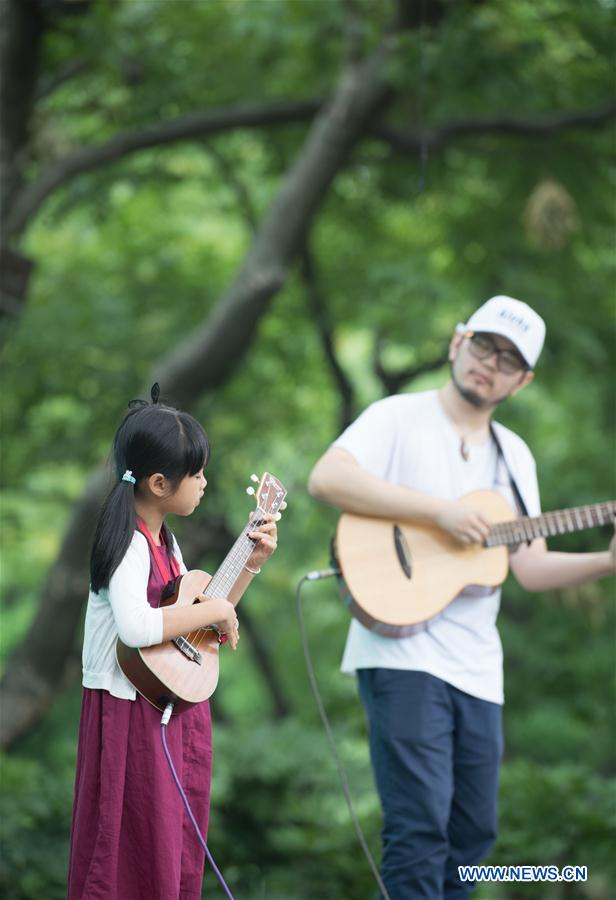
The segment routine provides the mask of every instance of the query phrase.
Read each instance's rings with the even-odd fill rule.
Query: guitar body
[[[347,597],[353,616],[368,628],[388,637],[401,637],[413,634],[422,624],[438,615],[466,587],[495,588],[505,580],[508,570],[508,551],[505,546],[483,547],[479,545],[463,546],[438,527],[348,514],[342,514],[338,524],[335,541],[335,553],[349,593]],[[502,522],[514,520],[517,514],[498,492],[486,490],[469,493],[464,499],[480,510],[490,522]]]
[[[118,637],[116,644],[116,656],[118,664],[125,675],[143,697],[162,712],[169,701],[174,702],[174,714],[209,698],[217,686],[219,674],[219,637],[215,630],[199,629],[185,636],[185,640],[198,652],[198,659],[193,658],[191,652],[185,653],[172,641],[141,648],[127,647]],[[212,577],[201,570],[193,570],[178,578],[173,595],[161,602],[161,606],[186,606],[198,602],[208,602],[204,596],[203,601],[195,599],[204,593]]]

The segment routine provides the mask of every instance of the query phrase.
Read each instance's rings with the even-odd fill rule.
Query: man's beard
[[[450,368],[451,379],[455,387],[462,398],[476,409],[487,410],[493,409],[497,406],[510,395],[506,394],[499,398],[493,401],[487,401],[476,392],[470,388],[464,387],[457,378],[453,364]]]

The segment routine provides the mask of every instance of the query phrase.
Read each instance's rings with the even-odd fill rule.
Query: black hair
[[[152,388],[152,404],[145,401],[131,401],[128,412],[117,430],[113,443],[113,463],[117,480],[102,508],[96,528],[90,560],[90,574],[91,588],[95,593],[108,586],[110,579],[125,555],[132,540],[136,526],[134,493],[141,481],[156,473],[163,473],[175,490],[184,476],[197,474],[207,463],[209,456],[209,440],[203,428],[191,415],[158,402],[160,390],[157,383]],[[172,539],[167,526],[163,524],[163,538],[170,548]],[[121,479],[128,470],[137,483]]]

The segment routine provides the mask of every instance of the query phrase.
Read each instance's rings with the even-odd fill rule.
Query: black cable
[[[382,880],[366,841],[353,806],[346,771],[339,755],[333,734],[318,687],[311,659],[303,617],[301,605],[301,590],[304,582],[314,580],[314,572],[301,578],[298,584],[296,592],[296,605],[299,624],[300,636],[309,680],[323,726],[335,761],[344,795],[357,837],[367,859],[382,895],[382,900],[392,900]],[[328,575],[336,575],[336,570],[329,570]]]

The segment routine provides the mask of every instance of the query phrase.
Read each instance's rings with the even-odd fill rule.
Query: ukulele
[[[505,580],[508,570],[508,549],[534,539],[613,523],[616,513],[616,501],[612,501],[546,513],[535,517],[518,517],[507,501],[497,492],[484,490],[470,493],[465,498],[493,524],[484,545],[462,545],[436,526],[403,522],[346,513],[340,517],[334,542],[334,553],[344,580],[343,597],[350,607],[351,614],[369,629],[388,637],[408,637],[439,614],[461,591],[471,588],[471,592],[481,596],[489,593]]]
[[[138,692],[151,704],[162,711],[170,701],[174,703],[174,714],[209,698],[217,686],[219,675],[219,648],[223,638],[215,626],[207,626],[159,644],[141,648],[128,647],[118,638],[116,642],[116,657],[119,667]],[[254,548],[254,542],[247,535],[261,524],[263,515],[276,512],[285,506],[286,489],[274,476],[267,472],[262,476],[257,489],[249,488],[249,492],[255,495],[257,507],[213,577],[201,570],[192,570],[177,578],[173,586],[173,592],[161,599],[161,606],[187,606],[213,598],[227,599]]]

